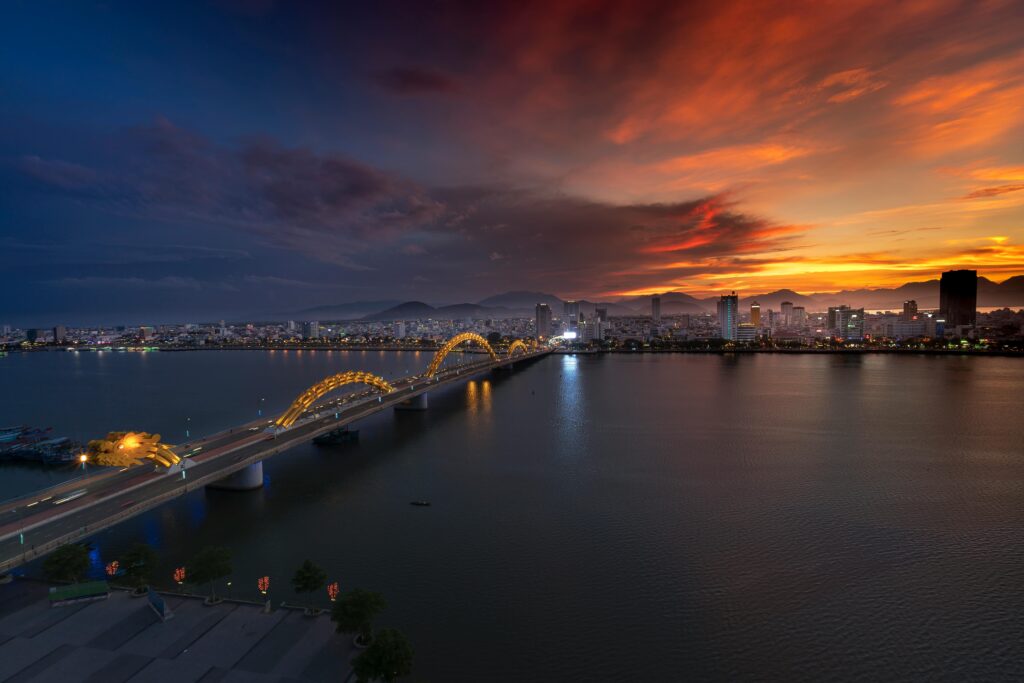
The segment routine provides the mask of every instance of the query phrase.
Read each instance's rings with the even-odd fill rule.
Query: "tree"
[[[125,574],[135,586],[136,590],[140,591],[150,583],[155,571],[157,559],[156,551],[149,545],[139,542],[131,546],[124,554],[122,558],[122,564]]]
[[[325,585],[327,577],[326,573],[321,567],[306,559],[296,572],[292,580],[292,586],[297,593],[313,593],[319,590]],[[308,614],[310,609],[306,609]]]
[[[376,634],[371,645],[353,660],[353,670],[359,683],[367,683],[372,680],[379,680],[391,683],[400,677],[410,675],[414,651],[407,638],[399,630],[384,628]]]
[[[382,594],[357,588],[347,592],[334,604],[331,618],[336,624],[336,630],[340,633],[358,633],[358,639],[363,644],[368,644],[372,638],[372,623],[375,616],[387,606]]]
[[[79,581],[80,577],[88,570],[89,564],[88,552],[85,546],[77,544],[70,544],[59,547],[45,559],[43,566],[44,573],[48,579],[58,581],[68,581],[73,583]]]
[[[197,553],[193,560],[192,565],[186,567],[186,574],[191,582],[197,584],[210,583],[210,602],[215,602],[217,599],[214,588],[214,581],[229,576],[232,571],[230,552],[226,548],[218,547],[207,547]]]

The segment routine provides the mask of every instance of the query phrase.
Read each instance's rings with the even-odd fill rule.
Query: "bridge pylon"
[[[397,404],[394,409],[397,411],[423,411],[428,409],[428,395],[426,391],[403,401]]]
[[[206,488],[238,491],[253,490],[263,487],[264,483],[263,466],[262,461],[258,461],[220,480],[208,485]]]

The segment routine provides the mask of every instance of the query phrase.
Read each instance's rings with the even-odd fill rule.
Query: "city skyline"
[[[0,248],[7,315],[73,318],[77,312],[180,317],[264,314],[335,302],[373,299],[471,301],[516,287],[599,301],[678,290],[704,298],[735,290],[756,294],[787,288],[804,293],[883,287],[936,278],[943,270],[969,268],[996,282],[1024,273],[1024,187],[1020,156],[1024,19],[1011,3],[944,2],[895,7],[877,2],[780,6],[732,3],[500,4],[486,12],[456,2],[440,12],[400,5],[375,9],[266,3],[205,5],[16,7],[4,35],[4,127],[0,139]],[[109,61],[107,45],[117,45],[119,61]]]

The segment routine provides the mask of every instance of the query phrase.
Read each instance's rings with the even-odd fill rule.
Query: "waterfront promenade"
[[[226,600],[215,606],[204,606],[201,598],[174,594],[163,594],[174,616],[162,623],[144,598],[133,598],[125,591],[113,590],[108,600],[50,608],[45,583],[22,579],[0,586],[0,683],[61,680],[145,683],[237,682],[304,681],[347,681],[351,675],[351,659],[357,654],[349,636],[336,634],[328,615],[305,617],[302,609],[283,608],[266,613],[261,605]]]

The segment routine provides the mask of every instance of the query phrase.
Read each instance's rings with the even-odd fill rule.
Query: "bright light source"
[[[577,337],[577,332],[575,331],[567,331],[561,336],[565,339],[576,339]]]
[[[79,457],[80,462],[85,463],[87,462],[88,458],[87,454],[82,453]]]

